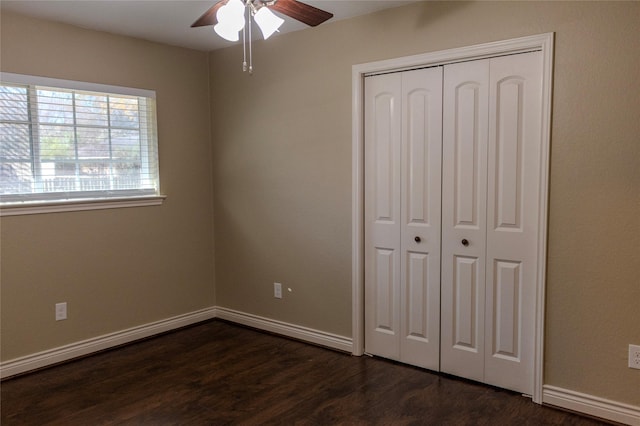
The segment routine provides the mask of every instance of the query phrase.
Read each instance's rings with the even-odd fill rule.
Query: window
[[[0,205],[5,206],[48,202],[125,199],[159,196],[155,101],[155,93],[151,91],[3,73],[0,85]]]

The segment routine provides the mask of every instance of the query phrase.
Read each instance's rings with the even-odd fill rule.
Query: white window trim
[[[141,207],[162,205],[167,195],[157,195],[143,196],[137,195],[118,198],[96,198],[60,200],[44,200],[24,202],[8,203],[0,205],[0,217],[49,213],[109,209],[118,208]],[[9,81],[13,83],[29,85],[37,85],[53,87],[62,87],[75,90],[94,91],[156,99],[156,92],[151,90],[86,82],[4,72],[0,72],[0,81]]]
[[[42,202],[32,202],[0,206],[0,217],[49,213],[110,209],[118,208],[141,207],[162,205],[167,196],[164,195],[153,196],[131,197],[119,198],[97,199],[82,199]]]
[[[9,81],[13,83],[28,85],[36,85],[52,87],[62,87],[74,90],[103,92],[116,94],[151,98],[155,99],[156,95],[155,91],[151,90],[134,88],[119,86],[69,80],[28,75],[4,72],[0,72],[0,81]]]

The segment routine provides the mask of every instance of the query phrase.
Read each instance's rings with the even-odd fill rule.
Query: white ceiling
[[[135,37],[162,43],[207,51],[227,47],[234,44],[218,37],[211,26],[196,28],[189,27],[193,22],[214,4],[216,0],[49,0],[0,0],[0,9],[87,28]],[[328,22],[344,19],[410,3],[418,0],[305,0],[304,2],[335,14]],[[283,33],[311,28],[284,15],[285,21],[279,32]]]

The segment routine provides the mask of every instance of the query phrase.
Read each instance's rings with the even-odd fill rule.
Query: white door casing
[[[535,332],[532,373],[533,387],[533,402],[542,403],[544,307],[544,291],[545,273],[548,188],[548,176],[553,56],[553,33],[538,35],[482,44],[363,64],[354,65],[352,71],[353,106],[352,149],[352,253],[353,355],[362,355],[364,351],[364,261],[365,257],[364,242],[364,145],[363,110],[364,77],[371,74],[382,73],[491,57],[531,51],[540,51],[542,58],[542,73],[541,92],[542,104],[539,130],[541,141],[539,149],[540,165],[538,172],[539,201],[537,211],[537,225],[536,253],[539,260],[535,266]]]

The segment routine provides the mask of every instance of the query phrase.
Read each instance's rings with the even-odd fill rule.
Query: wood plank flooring
[[[2,382],[0,388],[2,425],[248,425],[268,424],[291,425],[602,425],[598,421],[536,404],[517,394],[376,358],[356,357],[245,328],[218,320],[213,320],[174,332]]]

